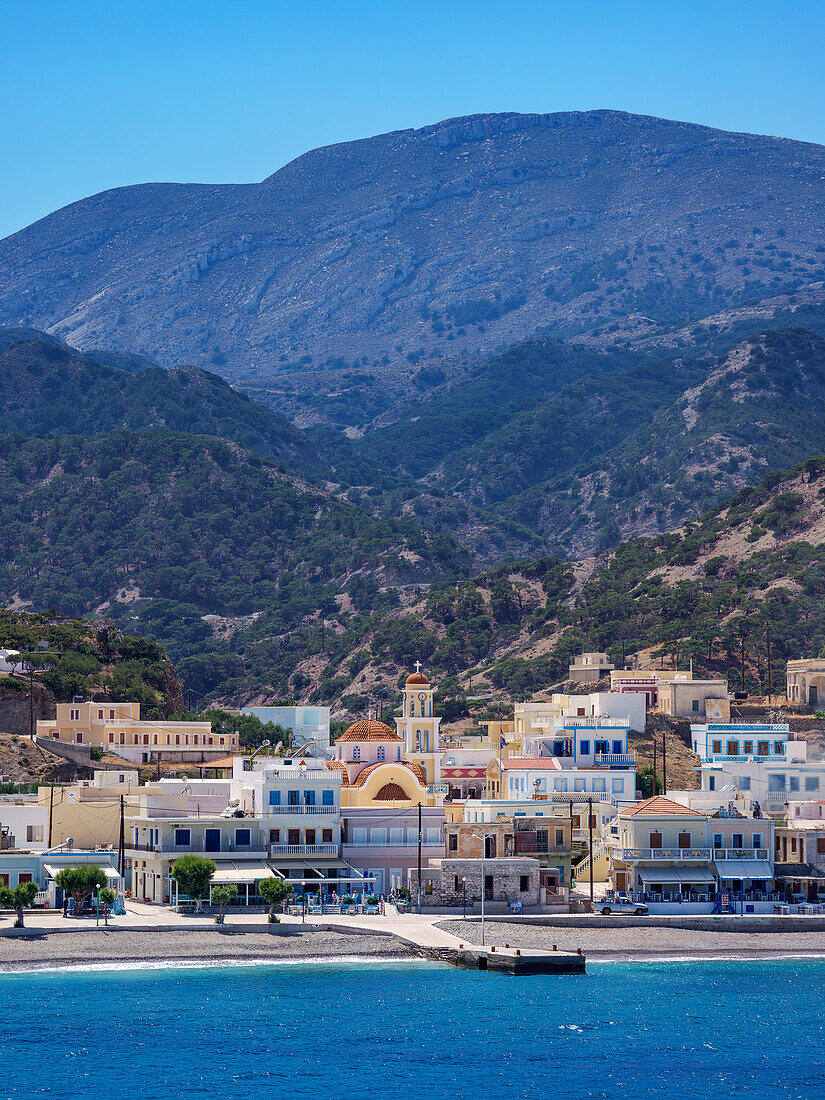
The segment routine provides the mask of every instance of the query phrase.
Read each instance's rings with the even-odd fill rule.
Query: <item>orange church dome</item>
[[[382,722],[370,719],[361,719],[350,725],[343,735],[337,739],[336,743],[341,742],[399,742],[403,741],[391,728]]]
[[[409,675],[406,680],[406,686],[415,686],[419,685],[424,686],[429,686],[430,682],[427,676],[420,672],[416,672]]]

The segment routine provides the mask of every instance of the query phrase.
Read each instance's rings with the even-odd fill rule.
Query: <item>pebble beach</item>
[[[384,959],[415,957],[415,952],[401,942],[385,936],[355,935],[337,931],[309,930],[283,935],[273,935],[266,932],[201,930],[159,931],[97,929],[74,932],[45,934],[33,930],[29,937],[0,937],[0,972],[28,969],[112,963],[154,963],[191,961],[200,965],[238,961],[294,961],[350,957]]]
[[[656,926],[587,927],[566,925],[541,925],[524,922],[503,923],[487,921],[485,938],[486,945],[501,947],[508,943],[512,948],[552,950],[554,944],[562,951],[575,951],[580,947],[589,960],[657,959],[718,957],[741,958],[757,956],[804,955],[825,955],[825,931],[795,932],[707,931]],[[481,921],[446,920],[437,926],[473,945],[481,944]]]

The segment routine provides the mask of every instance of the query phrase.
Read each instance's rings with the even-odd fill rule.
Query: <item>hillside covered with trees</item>
[[[526,696],[565,680],[571,655],[586,649],[607,650],[615,661],[659,661],[685,668],[692,659],[696,672],[729,677],[732,689],[739,686],[739,662],[744,635],[746,655],[746,687],[757,693],[766,689],[767,629],[771,632],[774,690],[781,688],[785,659],[825,651],[825,458],[815,458],[782,475],[773,475],[672,533],[629,541],[595,558],[573,561],[548,558],[499,567],[457,585],[433,586],[425,597],[387,614],[369,633],[339,635],[326,670],[346,696],[381,697],[381,680],[391,680],[419,657],[441,682],[455,709],[467,708],[466,695],[482,693],[492,699]],[[348,657],[357,648],[359,660]]]
[[[0,648],[19,651],[19,664],[25,661],[35,669],[36,684],[41,685],[58,701],[69,701],[76,695],[107,700],[140,702],[145,716],[165,717],[183,710],[182,688],[171,662],[162,647],[157,642],[122,631],[110,622],[66,618],[52,611],[46,613],[0,610]],[[27,693],[30,678],[17,666],[2,682],[3,691]]]

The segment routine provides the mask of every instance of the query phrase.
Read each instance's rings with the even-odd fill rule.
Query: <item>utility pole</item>
[[[50,849],[53,845],[53,814],[54,792],[54,786],[53,782],[50,786],[49,820],[48,835],[48,846]]]
[[[663,732],[662,749],[662,759],[663,781],[663,795],[667,796],[667,782],[666,759],[666,736]]]
[[[657,741],[654,734],[653,747],[653,785],[652,790],[654,797],[657,793]]]
[[[120,818],[119,839],[118,870],[125,887],[124,875],[125,869],[124,865],[125,845],[124,806],[124,797],[121,793],[120,798]]]
[[[29,692],[30,714],[30,739],[33,740],[35,731],[34,720],[33,674],[33,668],[31,662],[29,664],[29,670],[30,688]]]
[[[418,874],[417,883],[417,912],[421,914],[421,885],[422,863],[422,807],[419,800],[418,807],[418,844],[417,867]]]
[[[485,897],[486,893],[485,884],[485,853],[487,834],[482,832],[481,841],[481,936],[482,946],[485,946]]]
[[[589,841],[590,886],[590,902],[591,912],[593,911],[594,899],[594,887],[593,846],[593,828],[592,797],[588,801],[588,819]]]
[[[769,706],[771,702],[772,690],[771,665],[770,627],[768,625],[766,629],[767,666],[767,695]]]

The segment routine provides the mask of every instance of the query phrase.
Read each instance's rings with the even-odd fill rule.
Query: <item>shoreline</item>
[[[485,945],[524,950],[583,952],[588,963],[619,961],[646,962],[715,959],[759,960],[792,957],[825,957],[825,931],[701,929],[652,925],[579,926],[534,924],[526,921],[518,923],[486,923]],[[467,946],[478,947],[481,942],[481,925],[477,919],[470,921],[443,921],[437,926],[444,931],[459,936]]]
[[[362,954],[311,954],[288,957],[255,957],[233,956],[218,957],[160,958],[150,961],[145,959],[101,956],[93,960],[69,959],[51,959],[0,963],[0,978],[36,974],[147,973],[174,970],[205,970],[242,968],[332,965],[381,967],[388,965],[451,965],[446,962],[411,951],[381,956]],[[825,959],[825,951],[798,951],[730,952],[711,951],[680,954],[665,952],[593,952],[587,957],[589,964],[689,964],[703,962],[775,962]]]
[[[91,929],[0,938],[0,974],[53,970],[123,969],[144,970],[167,968],[205,968],[271,964],[292,964],[343,961],[395,961],[421,958],[416,949],[394,937],[308,929],[285,936],[274,936],[267,932],[248,930],[228,932],[200,929],[194,939],[190,931],[144,931],[125,929],[100,930],[99,935],[90,935]]]

